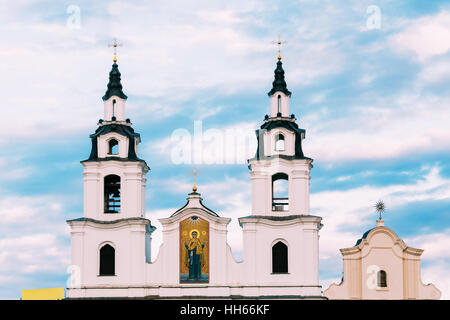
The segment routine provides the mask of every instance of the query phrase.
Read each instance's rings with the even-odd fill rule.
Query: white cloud
[[[442,150],[450,148],[450,128],[448,122],[450,99],[446,97],[407,94],[389,98],[379,97],[370,105],[353,108],[340,117],[324,119],[320,111],[303,118],[303,125],[308,131],[307,139],[303,142],[305,155],[323,161],[333,161],[393,158],[415,153],[419,150],[423,152]]]
[[[431,84],[429,85],[438,84],[443,82],[447,82],[450,77],[450,60],[446,59],[438,59],[440,60],[431,61],[425,64],[422,70],[418,76],[418,82],[420,85],[424,85]]]
[[[179,106],[167,109],[159,104],[139,104],[139,109],[133,109],[133,95],[145,98],[164,97],[171,101],[182,101],[198,94],[204,94],[205,89],[220,91],[222,95],[267,87],[272,80],[275,61],[275,47],[270,43],[275,35],[253,33],[253,28],[266,27],[264,13],[274,10],[274,4],[256,1],[230,2],[225,10],[222,5],[204,1],[198,5],[202,10],[194,10],[189,3],[182,1],[167,3],[162,1],[158,3],[114,1],[107,4],[105,9],[99,6],[88,15],[89,9],[81,5],[81,27],[78,31],[67,28],[64,16],[60,20],[48,22],[42,13],[36,13],[31,20],[25,17],[26,3],[21,0],[20,4],[8,4],[8,16],[3,27],[11,32],[5,34],[0,45],[0,57],[4,63],[0,67],[4,104],[3,117],[7,119],[0,129],[0,143],[11,142],[16,139],[43,139],[54,136],[63,137],[82,131],[89,132],[103,113],[101,97],[106,89],[107,77],[111,62],[111,51],[106,45],[113,36],[118,37],[125,45],[119,49],[119,62],[124,90],[130,97],[130,118],[143,116],[151,120],[159,119],[172,115],[180,110]],[[291,69],[288,78],[291,84],[310,83],[339,70],[343,60],[337,43],[325,36],[307,42],[292,41],[286,60]],[[304,29],[294,35],[301,38],[310,34],[308,30]],[[302,25],[306,20],[292,20],[297,25]],[[65,7],[61,7],[61,15],[66,14]]]
[[[364,86],[368,86],[369,85],[376,79],[379,74],[377,76],[374,71],[373,73],[367,74],[361,75],[363,76],[359,79],[359,83]]]
[[[221,10],[215,11],[205,10],[201,10],[196,13],[198,17],[210,23],[225,25],[231,25],[233,24],[245,22],[245,20],[236,16],[235,12],[234,12],[230,10]]]
[[[441,300],[450,300],[450,275],[448,271],[450,268],[450,263],[447,261],[439,260],[434,263],[422,269],[422,273],[421,277],[424,284],[432,283],[440,290],[442,294],[441,296]]]
[[[23,159],[11,156],[6,157],[0,158],[0,179],[5,181],[16,180],[24,179],[32,174],[35,170],[35,168],[31,166],[25,165],[21,163]]]
[[[51,273],[59,276],[65,273],[67,267],[70,263],[70,255],[69,236],[65,221],[71,214],[67,206],[74,200],[66,196],[56,195],[32,196],[4,195],[0,199],[0,233],[0,282],[7,288],[34,288],[39,280],[39,275]],[[3,290],[2,294],[7,295],[1,298],[13,298],[14,290]]]
[[[310,103],[313,104],[317,104],[321,103],[326,99],[327,93],[325,92],[318,92],[320,93],[315,93],[310,95]]]
[[[388,40],[391,47],[398,52],[405,53],[413,52],[419,61],[424,62],[430,58],[435,56],[444,54],[448,52],[450,48],[450,11],[443,11],[435,15],[422,17],[408,21],[407,26],[404,30],[399,33],[392,35]]]
[[[10,195],[0,197],[0,219],[2,222],[0,230],[7,230],[7,228],[13,225],[30,225],[34,226],[35,223],[42,222],[42,227],[46,228],[45,220],[49,223],[53,223],[55,218],[60,217],[60,215],[64,206],[58,201],[62,201],[61,196],[44,195],[46,196],[22,196]]]
[[[211,107],[202,107],[197,109],[199,114],[198,120],[203,120],[209,117],[214,116],[219,113],[224,108],[221,106],[216,106],[216,107],[209,108]]]
[[[56,235],[52,234],[41,234],[37,234],[18,237],[0,239],[0,276],[5,277],[12,273],[18,276],[38,272],[52,271],[61,272],[70,264],[70,253],[67,247],[63,245]]]
[[[448,250],[448,246],[450,243],[450,229],[447,229],[442,232],[427,234],[409,238],[405,240],[409,246],[417,247],[425,250],[422,256],[422,260],[429,260],[450,259],[450,250]],[[449,211],[450,214],[450,208]]]
[[[252,122],[245,122],[214,128],[207,126],[207,122],[196,121],[190,126],[174,129],[171,136],[155,141],[150,141],[144,144],[141,152],[145,155],[155,155],[162,159],[171,159],[172,164],[188,163],[203,164],[245,164],[247,160],[255,155],[257,144],[255,132],[256,124]]]

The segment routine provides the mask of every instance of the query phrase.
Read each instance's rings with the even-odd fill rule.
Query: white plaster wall
[[[104,120],[109,121],[111,121],[113,114],[113,100],[117,101],[116,102],[115,106],[116,110],[115,111],[116,121],[125,121],[125,102],[127,101],[117,96],[113,96],[104,102]]]
[[[291,160],[277,159],[271,160],[254,160],[250,162],[251,166],[252,202],[252,215],[282,216],[295,215],[309,215],[309,192],[311,160],[305,159]],[[272,175],[277,173],[284,173],[288,175],[289,179],[288,187],[289,189],[289,210],[283,211],[272,211]]]
[[[71,227],[71,237],[72,259],[71,264],[80,267],[81,272],[80,277],[82,288],[87,287],[92,288],[118,286],[143,286],[145,282],[145,230],[146,220],[131,220],[110,224],[101,224],[88,221],[73,221],[69,223]],[[105,244],[109,244],[115,248],[115,276],[99,276],[99,250]]]
[[[402,258],[397,256],[393,251],[392,248],[383,247],[375,248],[372,247],[369,254],[365,257],[363,252],[363,258],[361,262],[362,276],[362,299],[403,299],[403,263]],[[367,285],[368,278],[371,276],[368,272],[368,267],[374,265],[387,272],[387,288],[372,288]],[[371,275],[375,276],[375,273]]]
[[[249,297],[295,295],[320,297],[320,288],[318,281],[318,217],[305,217],[295,222],[276,222],[270,221],[244,222],[244,262],[236,262],[226,241],[226,227],[229,222],[229,218],[212,217],[200,209],[190,208],[174,217],[161,219],[163,226],[163,241],[156,259],[148,264],[145,259],[145,224],[138,222],[122,222],[114,224],[98,224],[92,225],[88,222],[72,222],[72,263],[80,265],[83,273],[81,288],[68,290],[68,297],[142,297],[150,295],[161,297],[206,296],[210,297],[237,295]],[[179,222],[193,215],[206,219],[210,224],[210,282],[206,284],[179,284]],[[98,277],[98,246],[106,241],[112,243],[116,249],[116,277]],[[272,246],[279,238],[289,245],[289,274],[271,274],[272,260]]]
[[[142,162],[126,162],[110,160],[111,161],[89,162],[83,162],[84,172],[84,216],[95,219],[108,221],[131,217],[143,217],[145,212],[145,175],[148,169]],[[111,174],[120,175],[121,183],[121,208],[120,213],[114,214],[104,214],[104,177]]]
[[[277,117],[278,109],[278,97],[280,94],[281,98],[281,111],[282,117],[289,117],[290,107],[290,97],[289,97],[282,92],[281,91],[277,91],[271,96],[270,97],[270,117]]]
[[[114,157],[127,158],[128,156],[129,142],[128,138],[119,134],[115,132],[110,132],[106,134],[98,137],[97,136],[98,157],[101,158]],[[118,141],[118,154],[116,155],[108,154],[109,148],[109,142],[112,138]]]
[[[291,156],[295,155],[295,134],[291,131],[284,128],[277,128],[269,131],[265,131],[263,135],[264,147],[264,156],[281,155],[286,155]],[[285,149],[281,151],[276,151],[275,148],[276,136],[280,133],[284,135],[285,141]]]
[[[291,220],[283,221],[274,221],[263,219],[258,219],[242,218],[244,247],[244,268],[243,281],[246,285],[291,286],[319,286],[318,277],[318,225],[321,219],[317,217],[303,217]],[[288,245],[288,274],[272,274],[272,246],[279,240]]]

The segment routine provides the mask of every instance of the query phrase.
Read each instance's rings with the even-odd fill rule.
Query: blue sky
[[[314,160],[311,183],[311,213],[324,217],[320,240],[320,278],[324,288],[341,278],[342,261],[339,249],[352,246],[361,235],[375,224],[374,202],[382,198],[386,204],[385,223],[411,246],[425,249],[422,258],[422,279],[424,283],[433,282],[443,293],[443,298],[450,299],[450,125],[450,21],[450,5],[443,1],[226,1],[62,1],[19,0],[1,5],[0,80],[3,119],[0,134],[0,298],[18,299],[23,289],[65,286],[70,258],[70,239],[65,220],[83,216],[82,165],[78,162],[87,158],[90,151],[89,135],[95,131],[97,120],[103,117],[102,100],[112,62],[112,50],[107,45],[115,36],[123,43],[118,52],[118,63],[127,100],[127,114],[142,139],[138,155],[149,163],[147,194],[147,217],[158,227],[157,219],[168,215],[183,205],[193,182],[188,173],[194,165],[200,170],[199,189],[207,206],[220,214],[231,218],[228,240],[237,259],[242,256],[240,231],[236,217],[250,215],[250,178],[244,156],[230,164],[173,164],[170,153],[174,146],[170,136],[177,129],[183,128],[194,134],[194,121],[202,121],[203,130],[216,129],[222,132],[250,132],[258,127],[269,110],[268,92],[271,87],[277,52],[271,42],[280,36],[289,43],[281,49],[288,88],[292,91],[291,110],[306,133],[303,152]],[[368,28],[368,20],[375,18],[367,10],[373,4],[381,12],[379,28]],[[153,255],[157,254],[161,239],[160,228],[154,233]],[[71,5],[79,9],[79,25],[69,9]],[[234,152],[225,147],[225,155]]]

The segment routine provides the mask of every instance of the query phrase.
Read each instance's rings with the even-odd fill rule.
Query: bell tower
[[[310,170],[312,166],[312,159],[304,156],[302,148],[302,141],[305,137],[305,130],[298,127],[294,113],[289,115],[291,93],[287,88],[281,61],[281,56],[279,56],[275,72],[275,77],[272,88],[268,93],[270,100],[270,115],[266,115],[264,121],[259,130],[256,131],[258,143],[258,148],[255,157],[249,160],[249,167],[251,171],[252,191],[252,215],[274,216],[309,215],[309,190]]]
[[[291,93],[287,88],[280,54],[279,53],[272,88],[268,93],[270,101],[270,114],[265,116],[264,122],[256,132],[258,146],[256,154],[253,158],[248,160],[251,180],[252,207],[250,216],[239,218],[239,222],[243,230],[245,276],[249,285],[255,285],[255,293],[264,292],[303,297],[321,297],[318,273],[318,258],[319,232],[321,225],[321,217],[309,215],[309,190],[310,172],[313,160],[305,156],[302,149],[302,141],[305,137],[305,130],[298,127],[294,114],[290,114],[290,101]]]
[[[140,135],[134,131],[130,119],[125,119],[125,113],[127,97],[122,91],[121,76],[115,57],[109,76],[109,80],[106,93],[102,98],[104,102],[104,118],[98,121],[98,127],[94,133],[90,135],[92,146],[89,158],[81,162],[84,169],[84,217],[100,220],[115,220],[124,218],[143,217],[145,213],[145,194],[146,174],[149,169],[145,161],[138,157],[138,146],[140,142]]]
[[[122,91],[121,77],[115,55],[109,76],[109,82],[104,97],[104,119],[99,120],[95,132],[90,135],[91,143],[91,151],[88,159],[82,161],[84,185],[84,216],[67,221],[71,230],[71,262],[72,274],[76,280],[68,287],[67,296],[71,298],[84,298],[87,288],[96,288],[96,295],[108,291],[112,284],[122,288],[128,288],[126,295],[133,296],[142,295],[141,291],[132,288],[142,287],[145,282],[145,266],[151,256],[151,235],[155,228],[145,216],[145,196],[146,174],[149,170],[146,162],[138,157],[138,146],[140,142],[140,135],[134,131],[130,119],[125,118],[127,96]]]

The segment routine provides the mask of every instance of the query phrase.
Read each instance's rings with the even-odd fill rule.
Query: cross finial
[[[196,170],[198,169],[194,167],[192,170],[192,173],[190,173],[193,177],[193,184],[194,184],[192,189],[195,193],[197,190],[196,181],[196,177],[200,175],[200,172]]]
[[[283,44],[287,44],[287,42],[286,41],[282,41],[280,37],[280,35],[278,35],[278,41],[272,41],[272,44],[274,44],[278,45],[278,60],[281,60],[281,45]]]
[[[385,210],[386,207],[385,206],[384,202],[381,200],[379,200],[375,205],[376,210],[379,214],[379,220],[382,220],[382,214]]]
[[[113,43],[108,44],[108,47],[113,47],[114,49],[114,56],[113,61],[116,62],[117,62],[117,52],[116,50],[118,46],[122,46],[122,44],[118,42],[118,41],[115,37],[112,42]]]

